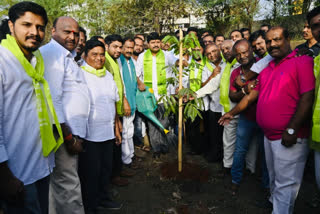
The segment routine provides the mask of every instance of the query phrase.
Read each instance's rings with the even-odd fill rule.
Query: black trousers
[[[84,207],[86,212],[95,210],[100,203],[106,200],[110,200],[108,193],[111,175],[112,173],[113,147],[115,143],[114,139],[102,142],[97,142],[85,141],[84,146],[84,152],[80,153],[79,158],[79,176],[81,183],[82,196],[83,200]]]
[[[201,121],[201,118],[197,116],[193,122],[189,119],[186,122],[186,132],[187,142],[191,148],[192,151],[198,154],[204,153],[205,143],[206,145],[204,133],[201,133],[201,126],[203,125],[203,121]]]
[[[120,145],[116,145],[114,142],[113,149],[113,160],[112,173],[112,177],[114,177],[119,176],[123,166],[122,157],[122,147],[120,143]]]
[[[221,117],[221,113],[217,112],[209,111],[208,114],[208,120],[210,121],[209,126],[209,132],[208,130],[209,136],[209,142],[207,151],[207,157],[209,161],[213,161],[215,162],[222,161],[223,157],[223,126],[219,125],[218,121]]]

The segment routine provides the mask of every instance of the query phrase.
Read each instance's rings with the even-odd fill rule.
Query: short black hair
[[[105,47],[103,43],[101,41],[95,40],[89,39],[91,40],[88,40],[84,48],[85,57],[86,56],[87,56],[89,51],[94,48],[97,47],[102,47],[104,50],[105,52]]]
[[[239,31],[242,33],[246,31],[249,31],[250,34],[250,29],[248,28],[241,28]]]
[[[269,31],[271,30],[282,29],[283,32],[282,32],[285,39],[287,39],[291,38],[290,31],[289,33],[288,29],[281,26],[277,26],[270,28]]]
[[[147,36],[147,40],[148,44],[151,40],[161,40],[159,34],[157,32],[153,32],[151,33]]]
[[[310,11],[307,15],[307,19],[309,26],[310,24],[310,22],[312,18],[320,14],[320,6],[317,7]]]
[[[18,3],[9,8],[8,17],[9,15],[9,20],[13,23],[27,12],[29,12],[33,13],[42,17],[45,23],[46,26],[48,22],[48,17],[45,9],[40,5],[33,2],[28,1],[24,1],[19,3]]]
[[[10,30],[8,24],[9,19],[3,19],[0,25],[0,43],[2,39],[5,39],[7,34],[10,34]]]
[[[79,26],[79,32],[83,32],[85,36],[85,40],[87,40],[87,36],[86,31],[83,27]]]
[[[260,28],[263,27],[268,27],[268,31],[271,27],[271,25],[269,24],[263,23],[260,27]]]
[[[99,41],[99,39],[105,40],[104,39],[102,36],[96,35],[94,36],[93,36],[89,39],[91,40],[95,40]]]
[[[193,31],[197,33],[198,35],[198,29],[195,27],[189,27],[187,30],[187,34],[191,31]]]
[[[242,32],[240,30],[236,29],[234,30],[232,30],[229,35],[230,38],[232,36],[230,35],[234,32],[239,32],[241,35],[243,39],[244,37],[244,36]]]
[[[122,43],[123,45],[123,40],[121,36],[117,34],[113,34],[108,36],[105,38],[105,43],[108,45],[110,45],[112,42],[117,41]]]
[[[211,34],[210,33],[206,35],[202,38],[202,40],[207,37],[210,36],[214,39],[212,40],[215,40],[215,37]]]
[[[134,37],[137,37],[142,38],[140,37],[139,36],[139,35],[143,36],[144,39],[142,39],[144,43],[145,39],[145,38],[144,34],[140,33],[137,34],[136,33]]]
[[[133,40],[131,37],[125,37],[123,40],[123,45],[126,41],[133,42],[135,44],[134,38]],[[141,39],[141,38],[140,37],[140,39]]]
[[[137,36],[136,37],[135,35],[134,40],[137,39],[141,40],[143,42],[145,41],[141,38]]]
[[[249,42],[252,43],[252,42],[257,40],[260,36],[265,40],[265,32],[262,30],[258,30],[254,32],[250,35],[249,40]]]
[[[223,37],[225,39],[224,35],[222,34],[217,34],[216,36],[215,34],[214,41],[215,43],[217,38],[218,37]]]

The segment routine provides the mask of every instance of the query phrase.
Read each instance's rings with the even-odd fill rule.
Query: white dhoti
[[[238,121],[239,118],[237,117],[230,121],[230,122],[228,125],[224,126],[223,135],[223,166],[226,168],[231,168],[232,166],[233,160],[233,156],[235,149],[236,136]]]
[[[127,117],[128,116],[124,116],[123,118],[123,122],[122,141],[122,145],[121,143],[122,149],[122,160],[124,164],[130,164],[134,155],[134,146],[133,139],[134,129],[134,125],[133,121],[134,121],[135,114],[132,115]]]
[[[55,168],[50,176],[49,197],[49,214],[84,214],[84,210],[83,206],[80,182],[77,170],[78,170],[78,155],[71,155],[67,152],[65,144],[62,144],[55,154]]]

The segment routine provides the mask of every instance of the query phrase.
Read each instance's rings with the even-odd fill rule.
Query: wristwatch
[[[241,82],[245,83],[246,81],[246,79],[244,75],[242,74],[240,75],[241,81]]]
[[[287,128],[286,130],[289,135],[291,135],[295,134],[295,130],[292,128]]]

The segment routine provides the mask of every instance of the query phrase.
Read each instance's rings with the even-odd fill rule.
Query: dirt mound
[[[192,163],[183,162],[182,165],[182,171],[178,173],[178,161],[176,160],[177,161],[167,163],[163,163],[160,167],[161,178],[164,179],[174,180],[181,181],[197,181],[202,183],[206,183],[207,182],[209,177],[209,173],[208,169],[205,168],[200,165]]]

